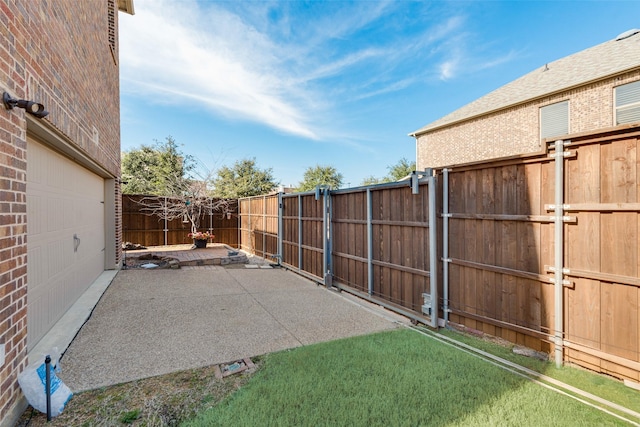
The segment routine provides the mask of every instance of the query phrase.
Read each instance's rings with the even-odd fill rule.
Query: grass
[[[76,394],[61,415],[47,425],[45,415],[36,413],[30,421],[31,409],[27,410],[17,426],[137,426],[192,426],[317,425],[464,426],[475,425],[508,426],[581,425],[588,426],[625,425],[622,421],[500,369],[487,362],[405,329],[307,346],[254,358],[258,371],[248,371],[219,380],[215,378],[213,367],[189,370]],[[640,394],[611,379],[575,368],[556,369],[553,364],[513,354],[510,348],[452,331],[441,331],[446,335],[533,369],[640,412]]]
[[[514,354],[512,351],[513,345],[500,345],[458,332],[443,329],[439,332],[444,335],[473,346],[474,347],[507,360],[514,362],[545,375],[556,379],[615,403],[640,413],[640,393],[632,390],[620,381],[603,375],[599,375],[581,368],[567,365],[557,368],[554,363]]]
[[[486,362],[408,330],[399,330],[298,348],[265,356],[263,368],[243,387],[220,404],[201,413],[184,426],[326,425],[399,426],[427,425],[432,426],[482,425],[503,426],[582,425],[588,426],[625,425],[622,421],[514,375]]]

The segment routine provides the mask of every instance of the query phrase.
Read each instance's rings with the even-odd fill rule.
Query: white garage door
[[[105,228],[104,223],[104,180],[90,171],[35,141],[28,139],[27,152],[27,279],[28,349],[32,348],[60,318],[104,269]]]

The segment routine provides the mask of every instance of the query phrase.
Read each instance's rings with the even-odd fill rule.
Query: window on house
[[[615,98],[615,121],[616,125],[620,124],[629,123],[640,122],[640,81],[635,82],[619,86],[614,88]]]
[[[540,108],[540,135],[541,139],[555,137],[568,134],[569,132],[569,101],[564,101]]]

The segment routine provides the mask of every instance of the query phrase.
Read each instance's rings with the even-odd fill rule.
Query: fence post
[[[427,179],[428,190],[429,216],[429,265],[430,271],[429,276],[431,300],[431,328],[438,328],[438,292],[437,271],[438,267],[437,260],[437,226],[436,203],[436,176],[430,174]]]
[[[249,253],[254,254],[255,254],[254,250],[253,239],[256,236],[253,236],[251,225],[251,215],[252,213],[251,208],[252,202],[252,198],[248,198],[249,205],[248,210],[248,229],[249,249]]]
[[[443,263],[443,314],[445,326],[448,324],[449,318],[449,264],[451,260],[449,257],[449,220],[450,216],[448,202],[449,204],[448,184],[449,186],[449,169],[444,168],[443,171],[443,215],[442,213],[443,221],[443,255],[442,259]]]
[[[278,226],[277,235],[277,253],[278,257],[277,262],[279,265],[283,259],[283,199],[283,193],[279,191],[278,196],[278,221],[277,228]]]
[[[167,198],[165,195],[164,200],[164,230],[163,228],[164,236],[164,245],[167,246],[168,244],[168,229],[167,210]]]
[[[372,200],[371,189],[368,187],[366,191],[367,205],[367,267],[368,289],[368,293],[370,296],[373,295],[374,280],[373,279],[373,265],[372,261],[373,255],[373,242],[372,219]]]
[[[332,236],[331,211],[331,193],[329,188],[324,188],[323,201],[323,259],[324,283],[327,288],[332,286],[331,250]]]
[[[563,267],[564,221],[564,158],[567,153],[564,150],[564,141],[556,140],[554,146],[555,176],[554,225],[554,314],[555,331],[554,335],[555,361],[557,367],[562,366],[563,362],[563,294]]]
[[[210,209],[209,214],[209,233],[212,234],[213,234],[213,220],[212,222],[213,214],[213,207],[214,201],[213,203],[213,198],[209,198],[211,199],[211,202],[209,204]]]
[[[267,216],[267,212],[266,195],[264,195],[263,198],[263,222],[262,239],[263,243],[262,254],[262,258],[266,258],[266,237],[267,231],[266,233]]]
[[[303,252],[302,251],[302,236],[303,232],[302,221],[302,209],[303,205],[301,195],[298,195],[298,271],[302,271]]]

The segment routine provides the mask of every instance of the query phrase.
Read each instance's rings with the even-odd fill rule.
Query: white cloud
[[[454,57],[442,62],[439,66],[439,78],[442,80],[449,80],[455,77],[458,71],[460,60],[458,57]]]
[[[120,15],[120,60],[123,91],[162,103],[183,107],[196,105],[216,116],[262,124],[285,133],[313,140],[327,140],[337,136],[349,139],[348,121],[344,120],[344,111],[360,101],[403,90],[424,81],[425,76],[436,73],[441,80],[450,80],[470,70],[493,66],[511,59],[511,54],[491,60],[470,54],[470,43],[463,30],[466,19],[461,15],[443,17],[425,11],[426,20],[407,19],[403,3],[391,1],[361,2],[310,2],[303,15],[295,2],[199,2],[195,0],[136,0],[136,16]],[[421,3],[409,3],[416,7],[422,7]]]
[[[120,49],[122,78],[130,89],[149,95],[163,94],[163,102],[180,105],[186,105],[195,101],[216,113],[262,123],[285,132],[313,139],[317,139],[317,134],[309,124],[309,111],[297,101],[303,88],[290,84],[288,75],[279,68],[278,60],[272,56],[274,49],[269,40],[251,28],[246,26],[236,17],[221,10],[215,10],[215,16],[209,15],[192,2],[141,2],[136,3],[136,16],[122,16],[120,22],[121,28]]]

